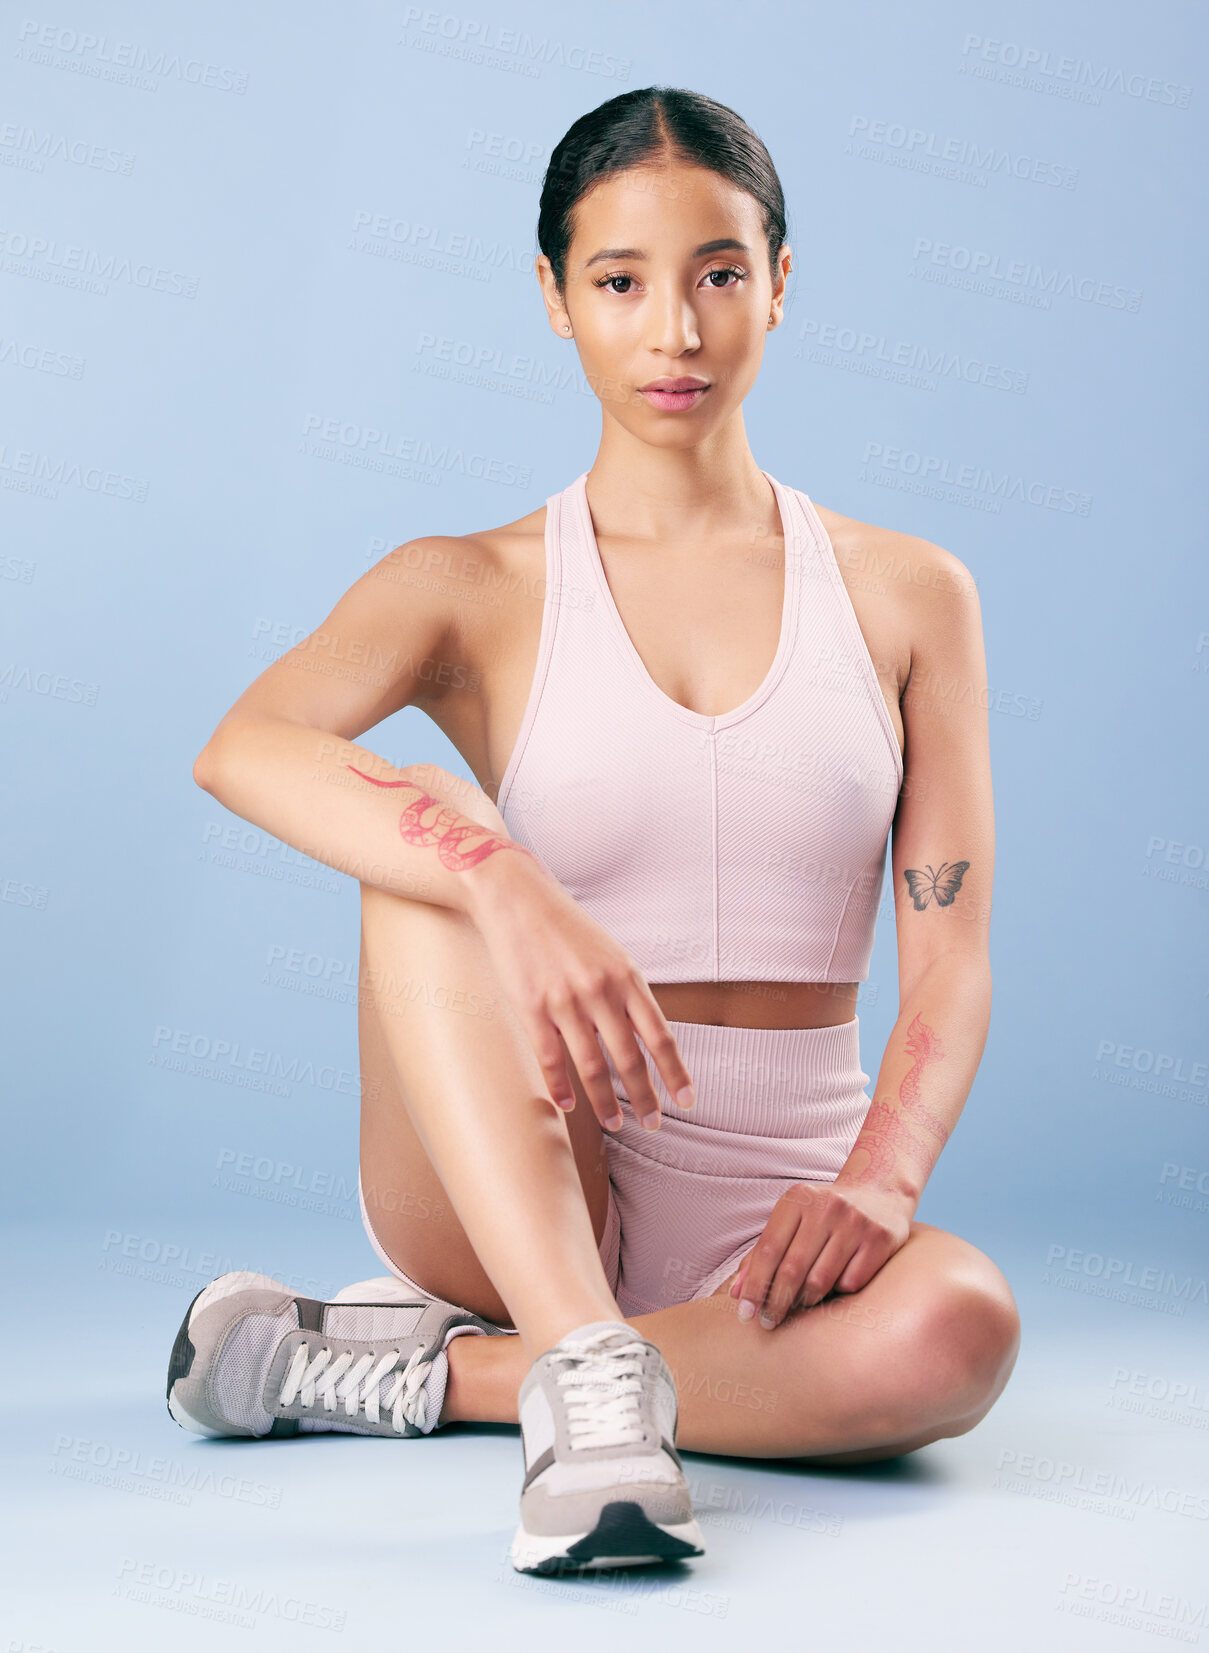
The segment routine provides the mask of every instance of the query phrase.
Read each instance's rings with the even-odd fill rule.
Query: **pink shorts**
[[[696,1105],[686,1112],[672,1101],[648,1054],[648,1068],[662,1112],[660,1130],[648,1133],[637,1121],[609,1052],[602,1044],[624,1120],[620,1132],[604,1132],[610,1171],[610,1201],[600,1251],[607,1278],[623,1315],[630,1317],[712,1294],[735,1269],[759,1237],[780,1195],[796,1183],[833,1181],[851,1151],[871,1103],[859,1054],[859,1017],[845,1023],[819,1028],[766,1029],[668,1021],[695,1087]],[[362,1196],[362,1218],[372,1246],[395,1276],[430,1297],[390,1261],[374,1235]]]

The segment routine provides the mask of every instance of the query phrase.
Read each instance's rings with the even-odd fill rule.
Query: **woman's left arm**
[[[963,1109],[984,1050],[990,1017],[991,983],[988,946],[994,851],[985,654],[977,589],[963,563],[938,547],[916,540],[923,552],[912,562],[910,588],[911,665],[900,703],[905,733],[904,778],[893,828],[892,859],[899,962],[899,1015],[888,1040],[869,1112],[847,1160],[833,1183],[799,1183],[780,1198],[730,1293],[741,1298],[740,1317],[776,1326],[792,1308],[812,1305],[833,1291],[856,1292],[902,1246],[929,1176]]]

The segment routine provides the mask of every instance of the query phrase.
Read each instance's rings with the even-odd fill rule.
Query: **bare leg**
[[[689,1450],[729,1455],[803,1458],[826,1464],[855,1463],[908,1452],[943,1437],[963,1434],[981,1420],[1006,1385],[1019,1347],[1019,1322],[1009,1285],[991,1260],[974,1246],[939,1228],[916,1221],[907,1242],[860,1292],[831,1296],[809,1310],[799,1311],[771,1331],[740,1321],[726,1281],[714,1296],[628,1320],[663,1352],[677,1384],[680,1403],[678,1443]],[[510,1340],[465,1338],[451,1346],[451,1377],[442,1419],[516,1422],[516,1392],[527,1362]]]
[[[532,1047],[495,979],[482,937],[464,916],[362,885],[360,1030],[362,1079],[361,1168],[366,1203],[379,1243],[400,1269],[431,1292],[504,1325],[516,1325],[523,1343],[530,1361],[574,1327],[596,1320],[621,1318],[597,1250],[607,1211],[608,1169],[600,1126],[571,1068],[578,1106],[566,1116],[550,1101]],[[471,800],[497,830],[507,830],[485,793]]]
[[[569,1330],[590,1320],[622,1318],[599,1259],[598,1242],[607,1212],[608,1177],[602,1133],[571,1064],[578,1106],[565,1116],[549,1101],[534,1054],[496,981],[481,936],[462,916],[362,886],[361,1043],[363,1089],[361,1163],[366,1201],[379,1241],[398,1267],[431,1292],[522,1332],[520,1338],[457,1338],[450,1346],[450,1378],[442,1419],[517,1422],[516,1393],[530,1362]],[[740,1322],[726,1282],[712,1298],[628,1319],[664,1353],[680,1391],[680,1442],[689,1450],[854,1462],[908,1450],[974,1426],[1004,1388],[1018,1351],[1019,1323],[1009,1286],[992,1261],[972,1245],[928,1224],[914,1223],[909,1240],[860,1292],[831,1297],[770,1331]],[[487,795],[473,794],[459,806],[506,831]]]

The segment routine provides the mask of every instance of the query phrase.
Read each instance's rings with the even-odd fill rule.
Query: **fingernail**
[[[645,1116],[642,1121],[643,1128],[649,1131],[655,1131],[659,1129],[660,1117],[658,1112]]]
[[[556,1105],[561,1109],[565,1111],[570,1111],[574,1108],[575,1102],[574,1096],[569,1098],[555,1098]]]
[[[751,1320],[755,1313],[755,1305],[750,1301],[745,1299],[740,1302],[738,1313],[738,1317],[741,1322],[746,1322]]]
[[[611,1130],[619,1130],[623,1123],[622,1115],[619,1113],[609,1118],[605,1123],[607,1128]]]
[[[767,1329],[774,1329],[776,1324],[775,1320],[767,1315],[761,1315],[760,1322],[761,1326]]]
[[[694,1105],[695,1097],[694,1089],[692,1085],[686,1085],[677,1092],[675,1099],[680,1106],[684,1108],[690,1108]]]

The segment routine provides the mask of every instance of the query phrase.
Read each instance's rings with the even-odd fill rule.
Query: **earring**
[[[570,332],[571,328],[569,323],[563,323],[564,331]]]

